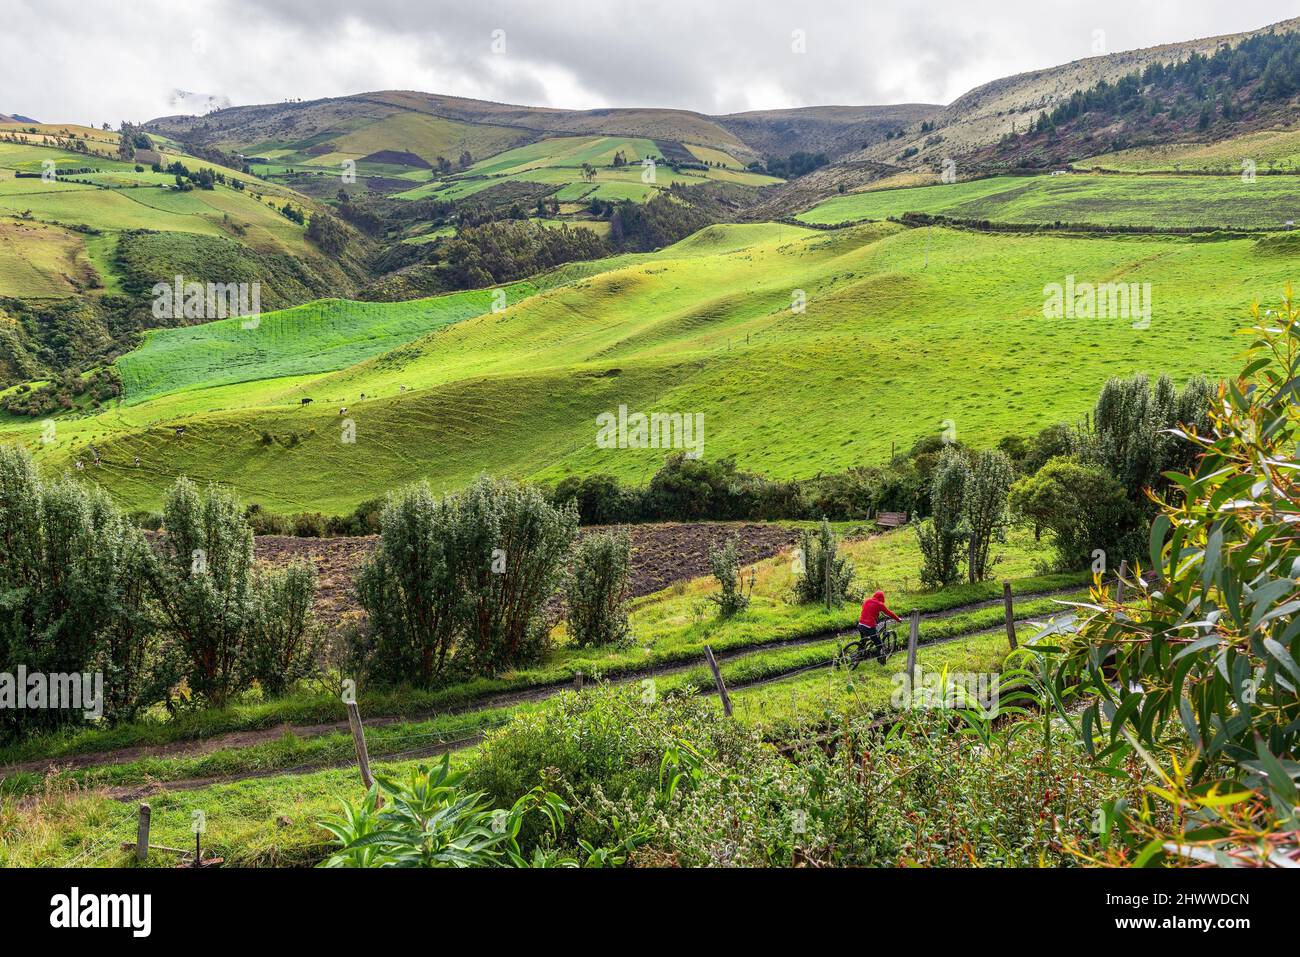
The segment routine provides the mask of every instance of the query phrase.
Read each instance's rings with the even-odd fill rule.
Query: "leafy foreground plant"
[[[1088,751],[1109,769],[1136,753],[1161,779],[1137,804],[1108,804],[1100,821],[1108,862],[1152,863],[1175,855],[1202,862],[1295,864],[1300,857],[1295,754],[1300,732],[1300,537],[1300,486],[1295,446],[1300,435],[1300,313],[1288,290],[1279,311],[1255,312],[1254,339],[1241,375],[1221,386],[1207,436],[1193,429],[1173,433],[1203,452],[1194,475],[1166,474],[1178,491],[1177,499],[1154,499],[1161,509],[1151,526],[1149,559],[1160,580],[1150,587],[1138,571],[1123,598],[1097,587],[1076,632],[1045,654],[1058,657],[1053,689],[1060,712],[1073,723],[1065,701],[1074,692],[1090,699],[1075,726]],[[1160,807],[1172,812],[1172,827],[1161,827]]]
[[[517,800],[509,810],[493,808],[483,792],[468,792],[463,786],[464,772],[450,772],[450,755],[445,755],[439,766],[415,768],[404,781],[379,776],[359,806],[344,804],[343,814],[320,823],[333,834],[341,848],[321,864],[326,867],[564,867],[620,865],[633,845],[612,849],[582,844],[583,857],[561,854],[546,841],[536,842],[527,857],[518,842],[526,817],[541,818],[546,835],[552,838],[562,829],[569,807],[555,794],[536,786]],[[380,809],[381,794],[386,801]]]
[[[467,779],[501,801],[532,786],[554,791],[573,810],[555,840],[557,846],[628,848],[628,861],[638,866],[895,866],[901,862],[937,866],[1041,866],[1073,863],[1063,842],[1066,837],[1093,851],[1100,849],[1089,829],[1096,808],[1105,802],[1136,796],[1144,767],[1134,758],[1131,777],[1117,778],[1079,766],[1077,746],[1060,721],[1046,718],[1051,734],[1032,734],[1034,721],[1003,726],[1023,713],[1024,696],[1005,693],[999,706],[970,719],[970,734],[951,733],[961,719],[953,707],[917,707],[883,728],[870,713],[828,713],[824,724],[784,739],[780,751],[740,722],[721,720],[715,707],[695,696],[671,694],[653,698],[652,689],[600,684],[580,693],[559,695],[545,706],[488,735]],[[520,845],[529,848],[534,822],[521,829]]]

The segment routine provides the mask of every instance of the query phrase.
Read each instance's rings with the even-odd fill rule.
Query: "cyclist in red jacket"
[[[882,625],[879,621],[881,614],[901,623],[901,618],[886,606],[884,592],[878,590],[863,603],[858,626],[858,630],[863,639],[869,639],[875,644],[877,651],[877,660],[883,665],[885,656],[881,635]]]

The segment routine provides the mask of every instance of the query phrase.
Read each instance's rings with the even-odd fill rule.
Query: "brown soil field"
[[[669,523],[628,526],[632,537],[632,565],[630,598],[654,593],[673,584],[708,574],[708,550],[734,535],[740,538],[742,561],[749,564],[774,555],[797,540],[798,532],[791,527],[757,523]],[[258,560],[278,563],[301,557],[314,563],[319,576],[319,590],[314,610],[318,619],[332,629],[349,613],[358,611],[352,584],[362,562],[377,545],[378,536],[313,539],[284,536],[258,536],[254,549]],[[596,529],[583,529],[584,534]]]

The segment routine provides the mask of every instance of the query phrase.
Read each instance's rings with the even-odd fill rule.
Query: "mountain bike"
[[[898,633],[892,621],[887,620],[874,640],[870,638],[860,638],[849,643],[840,650],[835,663],[840,666],[853,670],[860,664],[874,658],[883,665],[892,655],[906,648],[906,638]]]

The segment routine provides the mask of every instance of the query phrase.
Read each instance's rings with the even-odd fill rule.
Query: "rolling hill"
[[[393,486],[428,476],[438,488],[457,488],[484,470],[545,481],[597,471],[644,480],[670,450],[597,447],[595,416],[620,409],[704,415],[707,457],[734,455],[741,467],[785,478],[881,461],[892,447],[953,424],[963,439],[981,445],[1083,414],[1105,377],[1139,371],[1220,374],[1233,367],[1236,337],[1252,298],[1271,299],[1294,274],[1291,256],[1275,240],[991,235],[880,224],[828,232],[769,224],[711,227],[664,251],[566,267],[537,291],[503,309],[465,317],[339,369],[378,323],[411,336],[419,322],[404,326],[396,305],[377,307],[370,320],[325,328],[298,349],[292,336],[276,346],[294,362],[271,358],[249,365],[250,381],[226,384],[203,370],[238,337],[226,323],[160,335],[120,363],[126,381],[134,364],[163,386],[142,385],[136,397],[100,412],[57,417],[57,442],[41,446],[39,422],[4,418],[0,430],[33,445],[50,468],[67,468],[93,444],[103,459],[86,473],[131,507],[154,507],[177,474],[229,483],[248,499],[278,510],[340,512]],[[1044,318],[1045,287],[1068,280],[1149,283],[1153,310],[1147,327],[1128,319]],[[261,319],[268,337],[295,317]],[[796,289],[804,292],[806,311],[795,311]],[[324,342],[320,364],[303,361]]]
[[[120,395],[79,397],[53,416],[58,438],[42,445],[39,419],[0,414],[0,433],[32,444],[52,469],[86,463],[92,443],[101,459],[88,473],[131,507],[154,507],[177,474],[230,483],[271,509],[339,511],[417,477],[454,489],[484,470],[543,481],[600,471],[639,481],[659,467],[667,449],[600,449],[594,441],[595,416],[626,409],[704,416],[709,457],[734,455],[741,468],[789,478],[872,463],[950,420],[977,445],[1083,414],[1106,376],[1133,372],[1218,373],[1231,367],[1234,333],[1252,300],[1273,298],[1293,276],[1294,240],[1283,233],[1298,207],[1294,131],[1227,126],[1218,140],[1095,152],[1052,176],[1005,169],[944,184],[931,161],[949,148],[989,160],[1016,118],[1074,101],[1077,92],[1150,63],[1175,62],[1245,40],[1243,34],[1102,57],[987,84],[949,106],[821,107],[711,117],[677,110],[551,110],[395,91],[158,119],[146,128],[165,158],[212,163],[225,179],[212,190],[170,188],[170,173],[116,159],[118,133],[77,127],[0,127],[0,289],[0,385],[42,379],[67,366],[98,383],[99,366],[63,362],[53,346],[109,362]],[[134,301],[170,271],[268,282],[270,311],[252,325],[234,319],[151,332],[138,344],[93,312],[96,302]],[[1123,282],[1149,291],[1150,322],[1045,318],[1044,303],[1054,285]],[[285,205],[317,218],[330,210],[368,236],[342,257],[325,256]],[[578,223],[607,238],[533,264],[525,247],[545,228]],[[796,146],[834,161],[785,184],[750,167],[755,159],[790,156]],[[615,243],[637,219],[667,212],[681,223],[646,231],[642,246]],[[1259,178],[1236,176],[1231,159],[1245,142],[1261,160]],[[350,163],[360,183],[335,196]],[[470,281],[446,286],[456,261]]]
[[[816,107],[713,116],[679,110],[639,109],[559,110],[510,105],[406,91],[386,91],[317,101],[229,108],[198,117],[163,117],[147,123],[149,130],[190,143],[267,161],[258,170],[273,177],[301,168],[338,170],[346,160],[356,163],[358,172],[371,178],[374,188],[400,192],[401,179],[430,183],[439,157],[455,162],[464,152],[480,163],[505,151],[527,147],[542,139],[562,143],[561,155],[597,142],[655,143],[654,152],[669,159],[720,162],[740,168],[764,157],[783,158],[796,151],[822,152],[834,157],[884,138],[887,131],[932,115],[940,108],[926,105]],[[532,155],[535,159],[552,150],[544,146]]]

